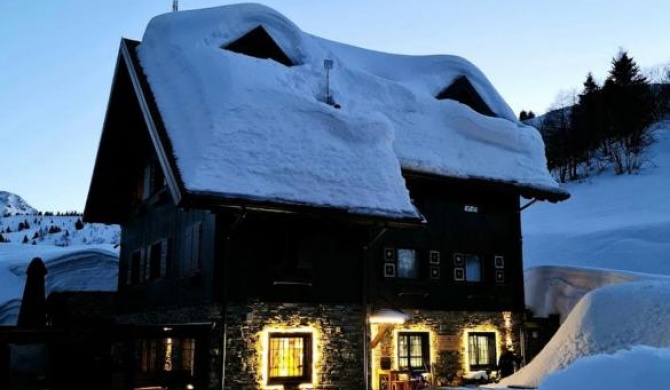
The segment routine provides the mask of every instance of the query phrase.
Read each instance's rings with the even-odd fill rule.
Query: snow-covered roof
[[[186,191],[225,197],[344,209],[353,213],[397,217],[416,217],[401,170],[458,178],[473,178],[505,182],[565,197],[547,170],[542,139],[535,129],[522,124],[480,70],[459,56],[409,56],[383,53],[345,45],[304,33],[286,17],[267,7],[252,3],[160,15],[150,22],[137,53],[162,118],[181,179]],[[286,66],[272,60],[256,58],[224,49],[261,25],[295,66]],[[463,75],[496,117],[482,115],[454,100],[435,98],[440,92]],[[334,67],[330,73],[330,92],[340,109],[324,103],[325,86],[324,59],[333,60]]]

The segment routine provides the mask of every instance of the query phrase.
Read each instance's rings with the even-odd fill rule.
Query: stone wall
[[[392,325],[391,329],[387,329],[379,343],[372,351],[372,383],[374,390],[379,388],[379,374],[388,374],[389,370],[381,370],[381,357],[391,358],[392,369],[398,369],[396,352],[397,332],[405,331],[428,332],[430,341],[430,360],[436,384],[449,385],[459,385],[464,374],[468,371],[465,340],[466,332],[473,331],[495,332],[497,336],[497,348],[498,356],[508,343],[512,345],[516,354],[520,356],[520,333],[523,317],[521,313],[446,311],[433,311],[405,309],[404,312],[412,317],[402,325]],[[383,328],[373,325],[372,337]]]
[[[316,389],[332,389],[349,390],[364,389],[364,357],[363,345],[365,314],[362,306],[346,305],[323,305],[264,303],[257,302],[246,304],[230,304],[227,309],[227,333],[226,380],[225,389],[236,390],[253,390],[265,388],[265,380],[263,370],[263,338],[267,338],[267,332],[282,329],[312,330],[317,351],[314,374]]]

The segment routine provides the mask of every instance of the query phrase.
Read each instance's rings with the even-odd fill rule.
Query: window
[[[419,266],[417,258],[417,251],[413,249],[397,249],[397,275],[399,278],[414,279],[419,279]]]
[[[469,366],[471,371],[483,370],[492,367],[496,365],[496,346],[495,333],[491,332],[472,332],[468,334],[468,355]]]
[[[311,382],[312,350],[312,333],[269,333],[268,368],[268,383],[272,384],[292,382],[301,383]]]
[[[136,285],[140,283],[141,279],[141,272],[143,264],[143,250],[138,250],[133,252],[130,260],[127,275],[127,285]]]
[[[466,281],[471,282],[479,282],[482,280],[481,269],[481,261],[479,256],[470,254],[465,254],[465,277]]]
[[[145,166],[142,172],[138,185],[138,199],[144,201],[166,186],[166,180],[159,165],[154,161],[150,161]]]
[[[139,342],[139,355],[140,370],[144,373],[179,372],[188,376],[193,376],[195,372],[195,339],[191,338],[177,339],[179,338],[166,338],[162,339],[146,339]]]
[[[184,258],[185,262],[183,270],[187,273],[199,270],[201,266],[201,240],[202,222],[196,222],[186,228],[186,231],[184,237],[183,249],[185,254]]]
[[[429,340],[428,333],[424,332],[400,332],[398,335],[398,365],[401,370],[424,371],[428,369],[430,363],[429,352]]]
[[[166,276],[167,266],[167,260],[168,244],[167,240],[164,239],[157,242],[150,246],[149,255],[149,267],[148,276],[149,280],[157,279]]]

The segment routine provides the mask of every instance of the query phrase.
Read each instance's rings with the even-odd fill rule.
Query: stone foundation
[[[464,374],[469,371],[466,348],[468,332],[492,332],[496,334],[497,359],[508,344],[512,346],[516,353],[520,355],[520,332],[522,321],[522,313],[445,311],[429,311],[407,309],[403,311],[412,317],[402,325],[371,325],[371,338],[375,338],[379,332],[383,332],[383,336],[376,347],[372,349],[371,369],[372,377],[372,388],[376,390],[380,388],[379,375],[388,375],[391,371],[398,369],[396,346],[397,340],[397,333],[405,331],[427,333],[429,338],[431,367],[427,367],[432,373],[436,385],[459,385]],[[390,358],[392,366],[390,370],[381,369],[382,357]]]
[[[315,365],[313,375],[315,389],[345,389],[349,390],[364,389],[364,357],[363,345],[365,313],[361,305],[322,305],[252,303],[250,304],[229,304],[227,311],[227,333],[226,380],[225,389],[236,390],[254,390],[267,388],[267,373],[263,373],[264,345],[263,338],[267,338],[269,331],[309,330],[313,335],[313,341],[316,345]]]

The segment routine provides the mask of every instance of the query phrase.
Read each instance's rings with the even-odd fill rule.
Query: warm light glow
[[[375,317],[370,317],[370,323],[373,324],[404,324],[405,320],[404,318],[395,318]]]
[[[505,346],[510,348],[514,352],[513,340],[512,339],[513,329],[512,312],[506,311],[502,313],[504,319],[505,337]]]
[[[433,328],[423,323],[415,324],[405,325],[401,327],[396,327],[393,332],[393,340],[391,349],[393,358],[393,366],[395,370],[399,369],[398,364],[398,353],[397,349],[398,343],[398,334],[401,332],[423,332],[428,333],[430,361],[432,365],[438,361],[437,344],[437,340],[436,333]]]
[[[495,365],[498,362],[501,354],[501,350],[500,346],[501,336],[499,329],[493,325],[489,324],[485,324],[470,328],[468,328],[463,332],[462,341],[462,348],[466,351],[462,359],[462,365],[464,373],[470,373],[469,364],[470,351],[469,350],[469,334],[471,333],[484,332],[495,333],[496,357]]]
[[[395,310],[387,309],[380,309],[374,311],[370,316],[369,320],[370,324],[404,324],[409,318],[409,316],[403,312]]]
[[[173,343],[172,338],[167,338],[165,341],[165,349],[164,368],[163,366],[164,371],[172,371],[172,369]]]
[[[308,333],[312,335],[312,378],[310,383],[303,383],[298,386],[302,389],[311,389],[317,387],[317,364],[321,358],[318,346],[321,335],[317,328],[313,326],[292,327],[283,325],[275,325],[264,328],[260,333],[256,349],[257,354],[262,357],[260,363],[261,380],[259,384],[260,388],[268,390],[275,389],[279,390],[284,388],[282,384],[274,385],[268,385],[269,357],[269,335],[272,333]]]

